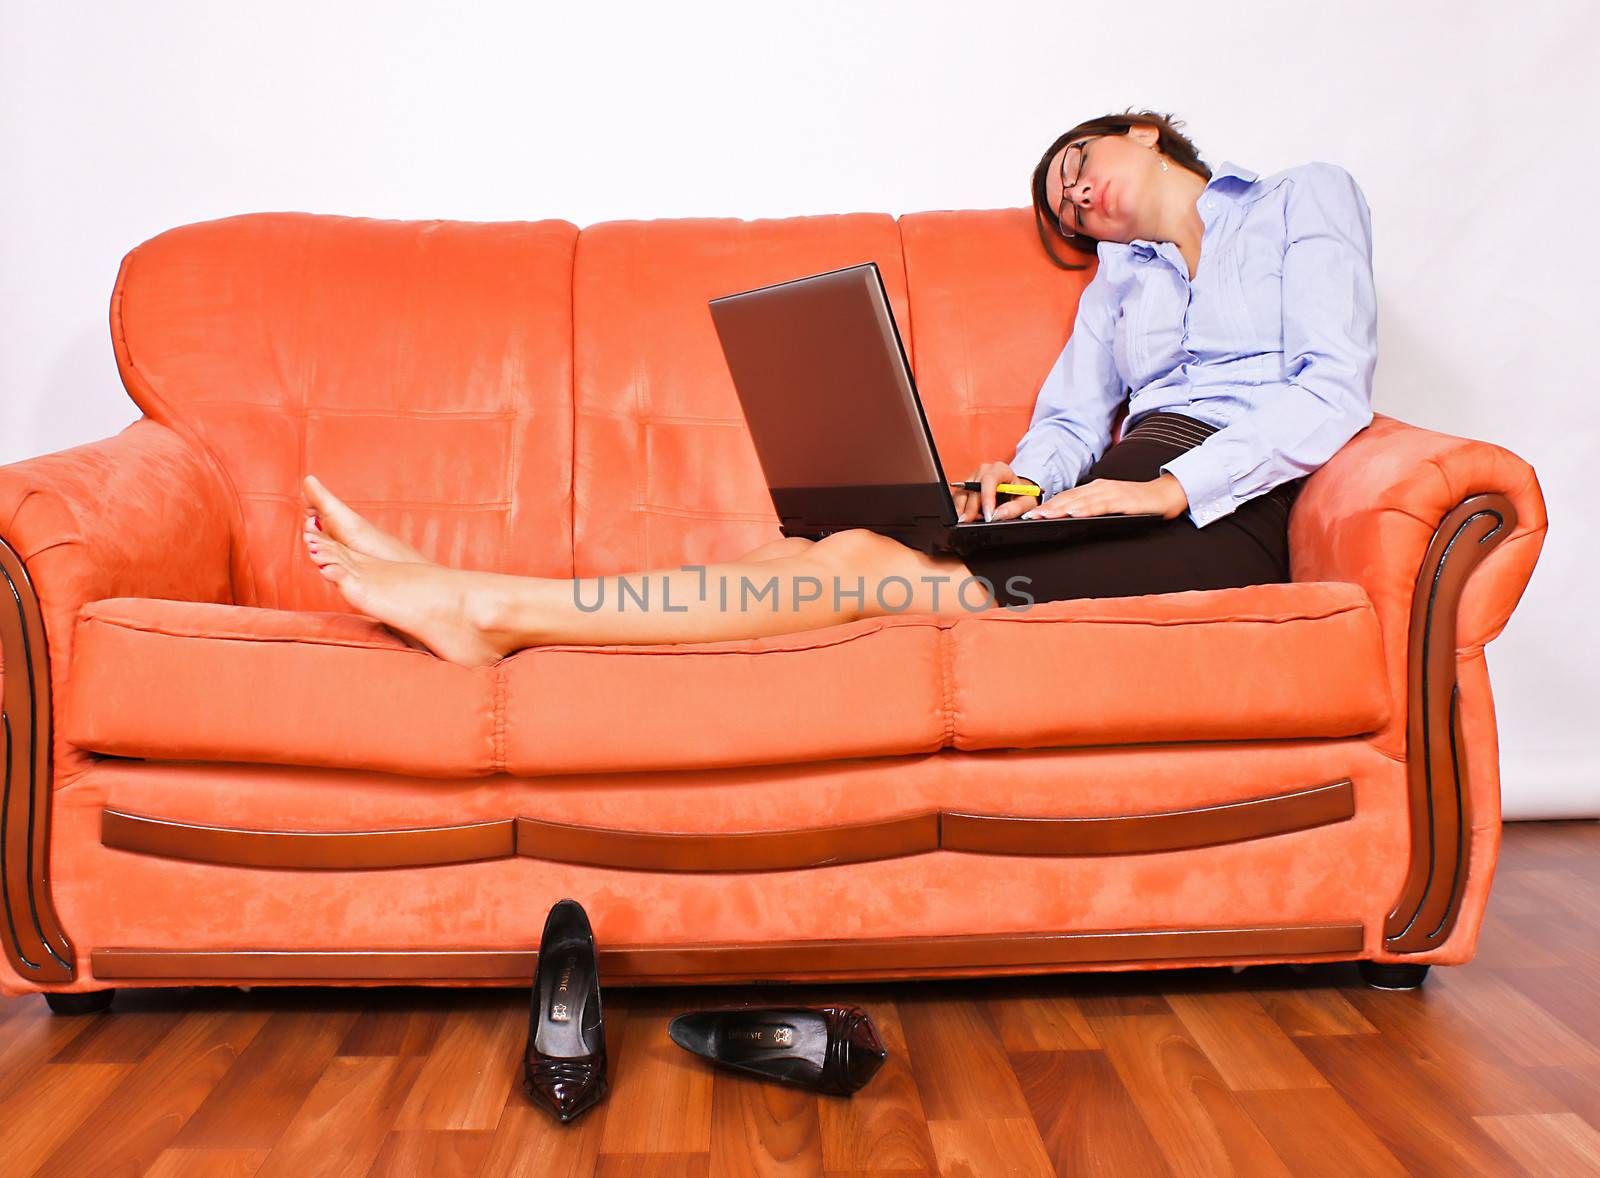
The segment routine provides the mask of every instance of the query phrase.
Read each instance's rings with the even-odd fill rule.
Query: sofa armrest
[[[1493,706],[1483,665],[1483,647],[1502,631],[1528,584],[1547,531],[1545,503],[1535,472],[1527,462],[1501,446],[1418,427],[1377,414],[1372,423],[1308,478],[1291,512],[1289,542],[1293,580],[1358,582],[1372,600],[1380,622],[1393,709],[1391,723],[1373,739],[1381,750],[1406,762],[1410,801],[1411,870],[1385,926],[1385,947],[1394,954],[1436,951],[1435,960],[1465,960],[1476,933],[1498,844],[1500,804]],[[1453,948],[1444,947],[1460,915],[1462,932]]]
[[[177,432],[151,419],[141,418],[112,437],[0,467],[0,695],[8,739],[4,746],[8,775],[0,850],[0,933],[9,966],[22,978],[35,981],[71,981],[76,971],[72,947],[55,916],[48,889],[49,797],[92,763],[92,756],[62,741],[56,701],[65,699],[76,620],[83,604],[108,597],[137,596],[224,603],[232,602],[230,570],[233,507],[222,475]]]
[[[1397,757],[1405,754],[1406,703],[1414,600],[1429,550],[1452,511],[1477,495],[1499,496],[1508,502],[1498,516],[1478,515],[1470,528],[1479,541],[1470,552],[1457,548],[1448,561],[1472,566],[1455,607],[1452,647],[1467,653],[1480,648],[1502,631],[1531,577],[1547,529],[1544,500],[1533,468],[1516,454],[1492,443],[1439,433],[1380,414],[1307,480],[1292,509],[1289,540],[1293,581],[1350,581],[1361,585],[1373,602],[1383,630],[1396,716],[1379,743]]]
[[[143,416],[115,435],[90,443],[0,466],[0,538],[24,561],[42,603],[49,609],[70,607],[74,617],[80,604],[107,597],[138,596],[230,603],[231,508],[228,489],[208,461],[173,429]]]

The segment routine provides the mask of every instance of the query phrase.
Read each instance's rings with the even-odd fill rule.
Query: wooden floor
[[[974,981],[839,986],[607,989],[604,1003],[613,1090],[603,1104],[564,1128],[528,1103],[517,1084],[528,1015],[525,991],[405,988],[122,991],[109,1015],[52,1017],[41,999],[0,1000],[0,1174],[294,1175],[334,1174],[717,1175],[780,1174],[1164,1175],[1600,1174],[1600,822],[1509,823],[1478,957],[1466,966],[1435,968],[1420,991],[1370,991],[1352,965],[1126,972]],[[857,1001],[870,1010],[891,1051],[884,1069],[853,1099],[830,1098],[714,1071],[667,1039],[665,1021],[680,1010],[736,1002]]]

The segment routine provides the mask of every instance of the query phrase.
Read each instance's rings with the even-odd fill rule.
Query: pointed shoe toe
[[[523,1087],[532,1102],[544,1108],[563,1123],[567,1123],[599,1103],[609,1091],[604,1058],[559,1059],[545,1056],[524,1059]]]
[[[887,1050],[868,1014],[857,1007],[827,1007],[830,1032],[829,1047],[838,1044],[838,1062],[831,1060],[825,1072],[833,1077],[837,1090],[847,1094],[861,1089],[875,1076],[887,1059]]]

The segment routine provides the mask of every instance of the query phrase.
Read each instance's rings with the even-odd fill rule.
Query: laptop
[[[1134,513],[1048,519],[958,522],[954,498],[936,449],[877,263],[872,261],[710,299],[710,311],[784,535],[818,539],[840,529],[863,528],[889,535],[926,552],[963,554],[1001,545],[1063,542],[1139,529],[1165,519],[1160,513]]]

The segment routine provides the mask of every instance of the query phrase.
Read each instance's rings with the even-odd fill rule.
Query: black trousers
[[[1071,598],[1129,596],[1289,581],[1290,575],[1288,544],[1288,514],[1305,481],[1302,476],[1246,502],[1230,514],[1199,528],[1184,514],[1133,533],[1057,544],[1004,546],[972,554],[965,562],[973,575],[987,579],[999,604],[1014,606]],[[1147,415],[1113,445],[1083,475],[1078,486],[1098,478],[1129,481],[1152,481],[1160,476],[1159,466],[1200,443],[1219,427],[1182,414],[1160,411]],[[1007,588],[1008,578],[1018,577],[1015,591]]]

